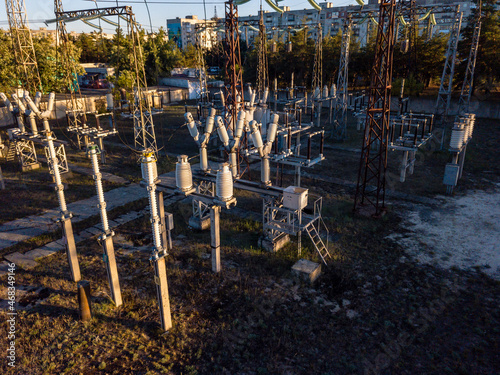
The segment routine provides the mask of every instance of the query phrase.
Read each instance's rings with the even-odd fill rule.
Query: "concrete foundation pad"
[[[290,237],[287,233],[273,240],[271,240],[265,237],[261,237],[259,240],[259,245],[267,251],[270,252],[276,252],[282,248],[288,243],[290,242]]]
[[[33,163],[35,164],[25,165],[27,166],[22,166],[22,171],[25,172],[38,169],[42,166],[41,165],[40,163]]]
[[[34,260],[34,257],[26,254],[22,254],[18,252],[14,252],[16,253],[9,254],[3,257],[10,262],[15,263],[16,267],[19,267],[25,269],[30,269],[35,267],[39,264]]]
[[[206,217],[202,219],[201,218],[192,216],[193,217],[190,217],[188,225],[195,229],[202,230],[206,230],[210,228],[210,217]]]
[[[303,259],[298,260],[292,267],[292,271],[295,275],[304,280],[312,283],[320,276],[321,272],[321,264]]]

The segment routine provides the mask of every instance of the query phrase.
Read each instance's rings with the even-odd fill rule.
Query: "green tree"
[[[490,93],[495,86],[500,80],[500,60],[499,56],[500,46],[500,11],[495,4],[496,0],[482,0],[482,23],[475,69],[473,90],[477,88],[481,89],[486,94]],[[469,52],[471,46],[475,19],[474,11],[469,18],[467,27],[462,32],[462,39],[459,44],[458,53],[460,64],[457,69],[457,86],[461,88],[468,60]],[[474,0],[477,6],[478,1]]]

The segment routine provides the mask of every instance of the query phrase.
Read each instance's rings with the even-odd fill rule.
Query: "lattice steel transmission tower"
[[[68,131],[76,132],[80,143],[80,136],[86,127],[87,121],[85,103],[82,97],[77,77],[77,64],[71,51],[71,46],[64,19],[64,14],[62,0],[54,0],[54,12],[56,16],[56,22],[57,38],[60,48],[60,59],[66,85],[66,106],[68,126]]]
[[[268,67],[267,44],[267,39],[266,28],[264,22],[263,15],[264,13],[261,7],[260,13],[259,24],[258,66],[257,67],[257,92],[259,98],[263,98],[264,92],[269,86]]]
[[[151,102],[147,96],[147,86],[146,75],[144,67],[144,59],[141,46],[140,25],[136,22],[134,14],[131,7],[127,6],[70,11],[63,12],[61,0],[55,0],[56,8],[56,21],[61,32],[61,37],[65,37],[67,42],[67,37],[65,21],[76,20],[85,20],[99,18],[109,16],[117,16],[122,19],[126,20],[132,43],[131,60],[131,70],[134,75],[132,87],[134,98],[132,102],[132,110],[134,126],[134,140],[136,148],[140,150],[147,150],[157,155],[157,146],[152,113],[152,107]],[[75,90],[70,90],[71,107],[67,109],[73,111],[76,115],[85,109],[79,104],[83,102],[76,78],[75,73],[70,73],[66,76],[70,85],[74,84]],[[66,55],[65,60],[65,64],[76,73],[76,63],[71,57],[67,48],[65,48]],[[75,122],[75,124],[81,124],[81,122]]]
[[[25,4],[24,0],[6,0],[6,8],[11,36],[13,43],[13,47],[15,59],[17,66],[17,77],[22,88],[33,95],[38,91],[42,91],[42,86],[31,33],[29,26]]]
[[[243,90],[242,69],[240,47],[240,40],[238,30],[238,14],[237,7],[233,0],[225,2],[225,33],[226,43],[224,52],[225,56],[225,71],[227,80],[225,87],[226,126],[234,130],[236,125],[238,110],[243,104]]]
[[[360,162],[354,205],[354,210],[359,209],[361,205],[365,205],[369,208],[368,212],[376,216],[380,215],[385,210],[385,194],[389,124],[393,57],[394,45],[395,10],[396,0],[381,0],[380,5],[375,57],[372,69],[364,137]]]
[[[452,88],[452,83],[454,74],[457,49],[460,34],[462,18],[462,13],[460,10],[460,5],[457,5],[454,17],[454,21],[451,29],[447,48],[446,57],[436,104],[435,115],[440,116],[440,121],[444,120],[448,114],[450,104]]]
[[[469,109],[470,101],[474,79],[474,74],[479,43],[482,20],[481,7],[481,1],[477,10],[475,21],[471,46],[468,58],[467,66],[459,100],[459,107],[458,114],[459,116],[468,113]]]
[[[317,33],[315,43],[315,50],[313,70],[312,88],[313,92],[319,87],[320,95],[321,97],[321,91],[323,87],[322,81],[323,63],[322,50],[323,52],[323,45],[322,28],[321,23],[318,23],[317,27]]]
[[[352,19],[349,14],[344,20],[342,35],[340,60],[339,67],[339,71],[337,79],[337,96],[333,116],[333,122],[334,126],[333,131],[334,137],[339,140],[344,140],[346,137],[347,111],[348,101],[348,74],[349,52],[352,24]]]

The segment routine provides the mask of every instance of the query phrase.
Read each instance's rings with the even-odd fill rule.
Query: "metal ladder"
[[[331,256],[327,248],[324,243],[320,237],[318,232],[314,225],[312,223],[306,227],[306,230],[317,251],[325,265],[328,265],[326,259],[327,258],[331,258]]]
[[[14,161],[16,158],[17,153],[16,146],[16,142],[10,140],[8,150],[6,156],[6,160],[7,162]]]

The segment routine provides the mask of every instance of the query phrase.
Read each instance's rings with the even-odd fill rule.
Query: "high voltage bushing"
[[[165,247],[162,246],[161,237],[161,221],[159,216],[156,192],[157,175],[156,164],[156,158],[153,152],[149,151],[144,151],[141,161],[142,176],[147,186],[149,202],[151,222],[153,237],[153,244],[154,246],[150,260],[154,264],[155,272],[155,281],[160,314],[161,325],[163,330],[169,330],[172,326],[168,288],[165,259],[168,254]]]
[[[102,184],[102,175],[99,170],[98,157],[100,153],[98,146],[94,144],[90,144],[87,149],[87,153],[91,159],[93,170],[93,178],[95,182],[98,201],[97,207],[99,208],[103,230],[103,234],[99,238],[103,243],[103,259],[106,266],[107,274],[112,298],[116,306],[122,305],[122,299],[115,255],[113,241],[114,232],[110,229],[107,215],[106,206]]]
[[[54,138],[49,125],[48,119],[53,110],[55,94],[51,93],[49,96],[47,110],[43,112],[40,111],[35,103],[31,99],[28,94],[25,94],[25,99],[31,110],[38,118],[42,119],[45,133],[48,152],[48,160],[49,168],[54,177],[54,180],[56,185],[55,189],[57,193],[60,207],[60,221],[62,224],[65,238],[68,260],[71,272],[72,280],[76,282],[81,280],[80,270],[77,257],[76,246],[71,222],[72,214],[67,207],[64,192],[64,186],[60,174],[59,162],[54,144]]]

